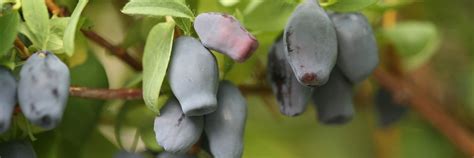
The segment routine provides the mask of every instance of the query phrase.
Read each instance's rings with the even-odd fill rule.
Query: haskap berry
[[[393,99],[388,91],[382,88],[377,91],[376,90],[375,101],[375,106],[377,113],[379,122],[379,126],[384,127],[388,127],[397,121],[401,119],[408,110],[407,107],[398,103],[394,100]]]
[[[5,67],[1,66],[0,67],[0,120],[0,133],[2,133],[6,131],[10,126],[10,124],[14,108],[17,102],[17,82],[10,70]]]
[[[179,153],[163,152],[159,154],[155,157],[158,158],[196,158],[198,157],[194,155],[190,155],[181,153]]]
[[[359,13],[336,13],[330,15],[336,29],[338,44],[338,52],[337,65],[348,79],[353,83],[358,83],[366,79],[373,71],[377,66],[379,61],[377,44],[372,29],[365,16]]]
[[[289,19],[284,31],[283,41],[288,62],[292,68],[296,77],[301,84],[308,86],[320,86],[326,83],[330,75],[330,73],[336,63],[337,53],[337,38],[334,26],[328,15],[319,4],[313,0],[307,0],[300,4],[299,4]]]
[[[200,13],[196,18],[194,22],[194,27],[196,32],[204,45],[208,48],[219,52],[227,55],[237,62],[242,62],[248,59],[253,53],[257,48],[259,44],[255,37],[248,32],[239,22],[236,18],[228,14],[220,13]]]
[[[245,125],[247,114],[247,107],[245,99],[238,88],[228,81],[222,81],[219,86],[218,95],[218,107],[216,111],[210,114],[204,116],[205,120],[204,130],[208,140],[210,151],[215,158],[238,158],[242,157],[243,147],[243,138]]]
[[[59,123],[62,117],[69,94],[70,74],[68,67],[57,57],[53,53],[46,51],[39,51],[30,56],[23,66],[20,72],[20,78],[18,88],[18,100],[22,111],[26,118],[34,124],[47,129],[52,129]]]
[[[174,98],[170,98],[161,110],[161,115],[155,118],[154,124],[154,128],[156,139],[159,145],[161,145],[166,151],[176,153],[183,153],[189,150],[198,140],[202,133],[203,129],[203,116],[186,116],[181,109],[179,102]]]
[[[145,158],[144,156],[138,153],[134,153],[125,151],[121,151],[117,153],[114,156],[114,158]]]
[[[274,94],[280,107],[280,112],[285,115],[290,116],[297,116],[305,111],[312,92],[312,87],[305,86],[299,83],[294,75],[293,71],[287,61],[285,56],[283,43],[281,38],[273,44],[273,45],[268,55],[267,74],[270,83]]]
[[[355,111],[353,105],[353,93],[352,89],[353,85],[349,82],[338,68],[335,68],[331,74],[328,83],[320,87],[314,88],[313,95],[313,100],[317,110],[317,114],[319,122],[330,125],[344,124],[348,122],[353,118]]]
[[[171,59],[168,71],[168,77],[171,89],[181,105],[183,112],[188,116],[201,116],[215,111],[217,104],[216,96],[218,85],[218,68],[216,59],[197,39],[187,36],[181,36],[175,40]]]

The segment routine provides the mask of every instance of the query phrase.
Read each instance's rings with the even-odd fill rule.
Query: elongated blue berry
[[[185,154],[177,153],[163,152],[159,154],[159,156],[158,154],[156,158],[198,158],[196,157],[198,156]]]
[[[227,55],[236,61],[242,62],[248,59],[257,48],[259,44],[255,37],[248,32],[233,16],[227,14],[221,13],[200,13],[196,18],[194,22],[194,27],[199,37],[204,45],[208,48],[219,52]]]
[[[391,95],[387,90],[383,89],[379,89],[376,93],[375,98],[375,105],[378,117],[378,122],[379,126],[383,127],[387,127],[393,124],[397,121],[401,119],[407,111],[408,110],[406,106],[400,104],[395,102],[396,101],[392,99]]]
[[[165,105],[161,110],[161,115],[155,118],[154,127],[155,134],[158,144],[162,146],[166,151],[176,153],[183,153],[189,150],[198,140],[203,130],[203,116],[186,116],[181,109],[179,103],[175,98],[171,98]]]
[[[114,158],[145,158],[144,156],[138,153],[134,153],[125,151],[121,151],[117,153],[114,156]]]
[[[216,111],[205,116],[205,123],[204,130],[208,139],[209,145],[212,155],[216,158],[238,158],[242,157],[243,147],[243,137],[247,113],[247,108],[245,99],[238,88],[226,80],[220,83],[218,93],[218,107]]]
[[[327,14],[315,0],[307,0],[300,4],[299,4],[289,19],[284,31],[283,41],[288,62],[292,68],[298,81],[304,85],[311,86],[319,86],[326,83],[330,75],[330,73],[336,63],[337,53],[337,38],[333,23],[329,18]]]
[[[336,28],[338,44],[338,54],[337,65],[348,79],[353,83],[361,82],[369,76],[377,66],[379,61],[377,44],[372,29],[365,16],[359,13],[337,13],[335,14],[331,14],[330,16]]]
[[[20,72],[20,78],[18,88],[18,100],[22,111],[26,118],[34,124],[47,129],[53,128],[60,122],[65,108],[69,93],[70,77],[70,73],[68,67],[58,58],[53,53],[46,51],[40,51],[30,56],[23,66]]]
[[[305,111],[312,91],[312,87],[305,86],[298,82],[298,81],[294,75],[293,71],[287,61],[284,52],[284,48],[283,43],[281,39],[280,39],[274,43],[269,53],[268,57],[267,74],[274,94],[280,107],[280,112],[285,115],[290,116],[297,116]]]
[[[215,111],[217,104],[216,96],[218,85],[218,69],[215,57],[195,38],[187,36],[181,36],[175,40],[171,59],[168,71],[168,76],[171,89],[181,105],[184,113],[188,116],[201,116]]]
[[[2,133],[6,131],[10,127],[11,117],[12,119],[13,110],[17,101],[17,82],[10,70],[2,66],[0,66],[0,133]]]
[[[314,88],[313,96],[313,100],[316,106],[318,118],[321,123],[331,125],[344,124],[348,122],[353,118],[355,111],[353,105],[353,96],[352,85],[343,75],[338,68],[335,68],[331,74],[329,81],[324,85],[320,87]]]

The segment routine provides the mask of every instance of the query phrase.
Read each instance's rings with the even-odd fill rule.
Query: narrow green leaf
[[[23,16],[25,20],[26,24],[28,28],[35,37],[34,38],[40,43],[32,43],[41,49],[45,49],[47,44],[49,32],[49,17],[45,2],[46,1],[40,0],[23,0],[22,9]]]
[[[0,17],[0,36],[1,34],[0,42],[0,57],[4,55],[12,47],[19,28],[19,17],[17,12],[15,12]]]
[[[379,0],[335,0],[337,1],[332,1],[332,2],[327,4],[326,8],[335,11],[340,12],[344,12],[359,11],[376,3]]]
[[[169,16],[187,18],[192,19],[194,16],[193,12],[184,4],[176,1],[168,0],[157,1],[149,0],[133,0],[126,4],[122,10],[122,12],[126,14],[137,15],[161,16]]]
[[[78,24],[80,17],[81,14],[88,2],[88,0],[79,0],[79,1],[71,16],[71,18],[66,28],[63,39],[64,43],[64,47],[65,51],[68,56],[72,56],[74,52],[74,46],[75,36]]]
[[[143,98],[148,108],[149,108],[156,113],[159,114],[159,110],[158,99],[160,91],[166,72],[170,58],[172,49],[174,28],[176,23],[172,20],[167,22],[158,24],[152,28],[148,36],[145,47],[144,51],[143,62]]]

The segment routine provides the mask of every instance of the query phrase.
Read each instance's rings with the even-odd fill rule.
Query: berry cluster
[[[204,131],[208,144],[207,148],[213,156],[219,158],[236,158],[242,156],[243,144],[243,134],[245,125],[247,109],[245,99],[237,87],[228,81],[219,81],[219,73],[216,58],[208,49],[223,53],[238,62],[243,62],[251,56],[258,46],[258,42],[233,16],[220,13],[203,13],[196,17],[194,24],[194,28],[200,40],[189,36],[182,36],[177,38],[173,45],[172,55],[167,75],[174,98],[169,99],[161,110],[161,115],[155,118],[154,128],[157,142],[169,153],[185,153],[196,143]]]
[[[286,116],[297,116],[305,111],[308,101],[312,98],[317,110],[319,121],[325,124],[342,124],[348,122],[353,117],[354,113],[352,98],[352,87],[367,78],[377,66],[379,61],[378,56],[377,44],[370,25],[365,17],[359,13],[326,13],[318,3],[312,0],[307,0],[297,6],[286,26],[283,35],[274,44],[268,55],[268,66],[267,73],[274,93],[280,106],[280,111]]]

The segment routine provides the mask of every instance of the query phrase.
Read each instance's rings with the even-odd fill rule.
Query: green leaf
[[[15,12],[0,17],[0,36],[1,34],[0,43],[0,57],[2,56],[6,53],[13,47],[13,43],[17,34],[19,25],[19,16],[17,12]]]
[[[160,92],[161,87],[164,79],[170,58],[172,49],[174,28],[175,26],[175,22],[171,20],[170,21],[158,24],[152,28],[148,36],[145,46],[143,60],[143,98],[148,108],[158,114],[161,107],[158,106],[158,99]]]
[[[74,52],[75,49],[74,48],[75,36],[80,17],[81,14],[88,2],[88,0],[79,0],[79,1],[71,16],[71,21],[70,19],[69,23],[66,28],[63,39],[64,41],[64,47],[65,51],[68,56],[72,56]]]
[[[123,7],[122,12],[126,14],[137,15],[161,16],[169,16],[187,18],[192,19],[194,16],[193,12],[184,4],[180,2],[171,0],[163,0],[159,1],[149,0],[132,0]]]
[[[33,36],[31,41],[36,41],[39,43],[32,43],[35,45],[39,48],[42,49],[46,49],[47,43],[48,43],[49,27],[49,17],[47,9],[45,3],[45,1],[41,0],[23,0],[22,9],[23,16],[27,27],[31,32]]]
[[[339,12],[344,12],[359,11],[376,3],[379,0],[337,0],[329,4],[325,7],[328,9]]]
[[[426,62],[435,52],[438,47],[440,42],[440,38],[435,25],[429,22],[422,22],[412,21],[410,22],[403,22],[399,23],[393,27],[385,29],[382,34],[392,43],[393,43],[398,53],[402,59],[402,64],[406,70],[411,70],[415,69],[419,66]]]
[[[57,18],[54,18],[50,19],[50,33],[48,36],[48,40],[45,49],[54,52],[52,53],[60,54],[64,53],[64,43],[62,38],[67,25],[70,19],[69,17],[61,17]]]
[[[174,18],[175,22],[176,20],[176,25],[183,31],[185,35],[191,35],[192,23],[190,19],[184,18]]]

